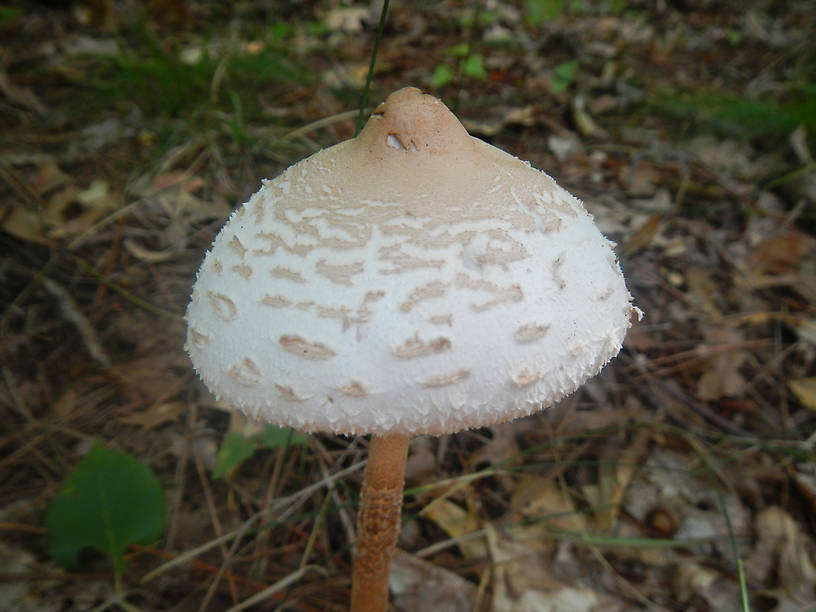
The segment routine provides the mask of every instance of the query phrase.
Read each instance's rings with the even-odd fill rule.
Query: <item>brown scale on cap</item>
[[[514,333],[514,338],[520,342],[530,342],[544,337],[547,333],[549,331],[550,325],[546,324],[528,323],[516,329]]]
[[[217,316],[223,320],[229,322],[235,319],[238,313],[237,307],[233,300],[223,294],[210,291],[207,292],[208,299]]]
[[[250,265],[244,264],[238,264],[232,267],[232,269],[236,274],[245,280],[249,280],[252,274],[252,269]]]
[[[460,382],[470,377],[471,373],[468,369],[461,369],[451,374],[431,378],[422,382],[422,385],[427,388],[440,387],[452,385]]]
[[[274,277],[287,279],[297,283],[305,283],[306,281],[302,274],[282,266],[277,266],[269,270],[269,273]]]
[[[353,381],[340,387],[340,391],[346,396],[362,398],[367,396],[368,392],[359,381]]]
[[[261,300],[261,303],[267,306],[278,308],[287,307],[291,306],[292,304],[291,300],[281,295],[275,295],[265,294]]]
[[[448,338],[440,337],[427,341],[420,339],[418,332],[399,346],[394,347],[393,351],[398,357],[405,358],[413,358],[425,356],[443,352],[451,349],[452,343]]]
[[[236,364],[230,367],[228,371],[228,375],[240,383],[244,385],[253,387],[259,385],[261,378],[261,373],[259,368],[251,359],[247,357],[240,364]]]
[[[335,356],[336,352],[323,344],[318,342],[310,342],[297,335],[282,335],[279,339],[279,344],[287,351],[296,355],[309,359],[319,360],[328,359]]]

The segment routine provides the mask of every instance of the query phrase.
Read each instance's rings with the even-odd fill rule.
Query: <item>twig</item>
[[[86,317],[80,311],[73,299],[67,291],[48,277],[43,277],[42,282],[43,287],[59,301],[61,310],[66,319],[72,323],[79,333],[86,348],[95,361],[104,367],[109,367],[111,363],[102,346],[93,327]]]
[[[260,510],[261,521],[266,522],[269,514],[273,499],[275,498],[285,455],[287,446],[281,446],[276,451],[273,470],[267,490],[263,505]],[[258,575],[262,576],[266,573],[267,557],[266,550],[270,534],[270,530],[264,530],[257,536],[255,547],[255,555],[258,560],[257,565]]]
[[[246,521],[237,529],[220,537],[214,539],[202,545],[178,555],[166,563],[142,576],[140,583],[144,584],[178,566],[192,561],[197,557],[207,552],[213,548],[217,547],[236,538],[239,538],[249,531],[250,526],[258,520],[259,515],[255,514]]]
[[[731,434],[748,438],[752,437],[750,433],[735,425],[712,410],[707,406],[693,399],[662,380],[658,380],[654,383],[660,390],[683,403],[701,416],[713,423],[723,430]]]
[[[365,113],[371,82],[373,78],[374,71],[378,50],[385,24],[389,5],[389,0],[384,0],[381,11],[377,31],[373,48],[366,81],[361,100],[359,113],[355,132],[355,136],[361,131],[364,122]]]
[[[240,528],[216,538],[202,545],[183,553],[166,563],[146,574],[139,581],[144,584],[165,573],[169,570],[190,561],[212,549],[241,536],[247,532],[252,524],[258,521],[261,515],[260,511],[249,518]],[[296,505],[294,502],[303,497],[308,497],[317,490],[364,467],[366,462],[361,461],[301,490],[294,494],[276,501],[273,507],[273,511],[288,504],[293,504],[281,518],[285,519]]]
[[[347,510],[343,501],[340,497],[337,487],[330,485],[329,491],[338,512],[340,520],[343,526],[349,546],[352,546],[356,536],[354,523],[351,518]],[[332,459],[327,457],[328,453],[323,445],[317,439],[313,439],[313,444],[321,451],[318,456],[318,460],[319,468],[324,478],[329,476],[327,462]]]
[[[292,514],[301,501],[308,497],[321,488],[326,487],[338,480],[343,478],[348,475],[365,467],[367,461],[361,461],[355,464],[302,489],[292,495],[277,500],[273,507],[273,511],[283,507],[289,505],[288,509],[279,513],[279,520],[283,520]]]
[[[280,580],[261,592],[254,595],[239,604],[228,609],[226,612],[239,612],[246,609],[267,599],[279,591],[298,581],[307,572],[314,571],[325,575],[325,570],[319,566],[313,565],[308,565],[299,569],[288,576]]]
[[[202,461],[197,457],[195,457],[195,463],[205,496],[206,501],[215,532],[218,537],[222,536],[223,532],[217,512],[211,489],[209,485]],[[229,576],[229,587],[234,603],[239,600],[236,586],[233,580]],[[223,559],[223,565],[229,564],[231,558],[225,544],[221,544],[220,547]],[[202,610],[206,603],[202,603]]]
[[[121,287],[96,270],[93,266],[80,257],[73,256],[74,261],[84,270],[124,298],[140,308],[158,316],[179,321],[184,317],[176,313],[154,305],[140,298]]]
[[[219,568],[212,580],[199,609],[201,612],[205,611],[214,595],[221,578],[226,572],[230,584],[234,583],[231,572],[227,572],[228,561],[226,559]],[[242,539],[240,533],[234,540],[228,552],[227,559],[234,558]]]
[[[358,112],[357,110],[351,110],[332,115],[312,122],[306,125],[291,131],[280,137],[277,142],[294,139],[313,131],[346,120],[353,119]]]
[[[331,494],[325,496],[303,552],[299,566],[300,569],[307,567],[307,562],[312,550],[314,546],[314,543],[325,518],[329,505],[332,499],[331,493],[334,487],[332,487],[329,493]]]

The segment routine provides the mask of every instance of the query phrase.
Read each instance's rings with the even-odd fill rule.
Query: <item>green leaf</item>
[[[452,82],[454,78],[454,73],[451,68],[444,64],[440,64],[436,68],[432,77],[430,84],[432,88],[440,88]]]
[[[500,16],[497,11],[485,10],[479,10],[475,13],[469,12],[462,16],[459,20],[460,27],[467,29],[472,28],[477,25],[481,26],[493,24],[499,20]]]
[[[283,40],[289,38],[292,32],[292,27],[288,22],[278,21],[271,24],[269,29],[271,37],[274,42],[278,42]]]
[[[540,26],[544,21],[556,18],[562,14],[564,8],[563,4],[563,0],[527,0],[527,13],[526,20],[529,25],[534,26]]]
[[[77,568],[77,554],[86,547],[94,548],[112,558],[115,572],[121,573],[125,566],[123,555],[129,543],[149,543],[160,537],[164,529],[166,506],[160,484],[149,468],[135,457],[108,449],[97,442],[91,451],[77,466],[51,504],[46,519],[51,541],[51,554],[58,563],[70,569]]]
[[[571,82],[575,77],[579,63],[577,59],[574,59],[561,64],[555,68],[556,75],[565,80]]]
[[[559,93],[565,91],[574,80],[577,73],[579,63],[577,59],[574,59],[557,66],[554,70],[554,76],[552,82],[552,88],[554,92]]]
[[[306,27],[307,33],[312,36],[320,37],[328,33],[329,29],[325,23],[321,22],[311,22],[307,22]]]
[[[726,32],[726,37],[729,43],[734,46],[738,45],[743,39],[743,35],[742,31],[735,29],[731,29]]]
[[[272,425],[267,425],[265,429],[257,437],[263,446],[272,449],[283,446],[306,445],[309,439],[307,435],[295,431],[290,428],[283,428]]]
[[[235,432],[228,432],[224,437],[220,448],[217,455],[217,459],[215,468],[213,472],[213,478],[219,478],[238,466],[244,461],[253,455],[256,447],[256,436],[248,436]]]
[[[488,74],[484,67],[482,56],[478,54],[473,54],[464,59],[461,64],[463,72],[470,77],[485,81],[488,77]]]
[[[470,50],[470,45],[467,43],[461,43],[449,47],[446,51],[447,54],[452,56],[461,58],[465,57],[469,54]]]
[[[621,13],[627,8],[628,4],[627,0],[606,0],[606,5],[608,10],[614,13]]]
[[[18,7],[9,6],[5,5],[0,5],[0,25],[4,25],[6,21],[10,21],[15,18],[22,14],[22,10]]]

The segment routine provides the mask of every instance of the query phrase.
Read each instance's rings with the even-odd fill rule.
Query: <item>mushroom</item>
[[[611,244],[598,230],[579,200],[558,186],[549,175],[472,136],[440,100],[408,87],[394,93],[376,109],[359,136],[315,153],[269,181],[228,219],[199,268],[186,316],[188,327],[186,348],[201,379],[214,394],[255,419],[310,432],[372,435],[361,498],[352,586],[352,610],[383,610],[388,601],[388,571],[399,529],[405,463],[410,436],[446,434],[528,416],[570,394],[619,352],[632,314],[642,314],[633,304]]]

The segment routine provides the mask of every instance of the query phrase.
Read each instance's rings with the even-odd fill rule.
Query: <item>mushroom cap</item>
[[[618,353],[634,309],[615,254],[578,199],[559,187],[550,176],[470,135],[441,101],[409,87],[394,93],[376,110],[358,137],[317,152],[270,180],[227,220],[200,267],[187,311],[187,350],[200,377],[216,396],[258,420],[303,430],[353,434],[444,434],[527,416],[573,392]]]

